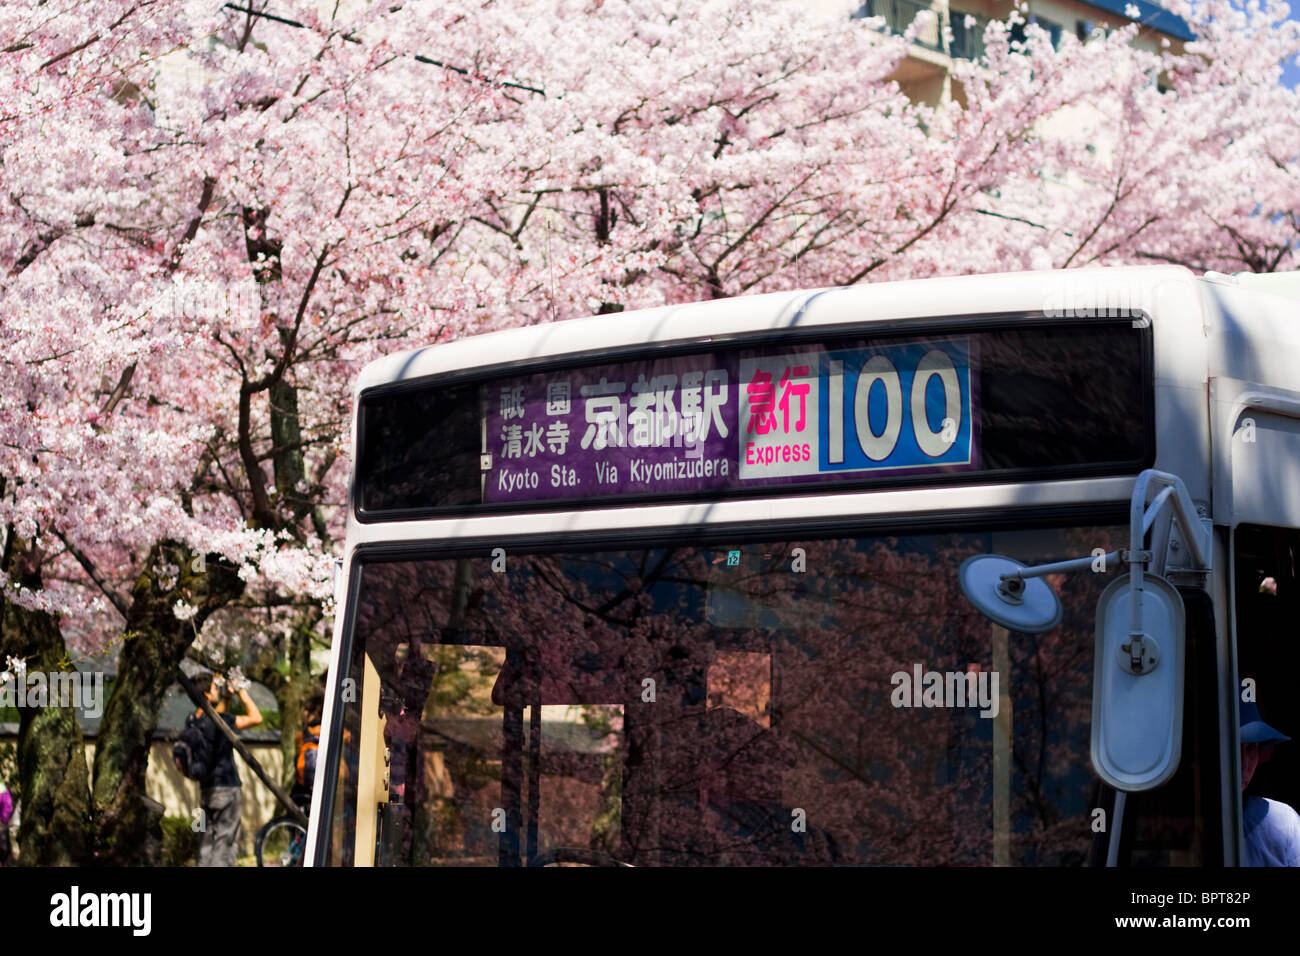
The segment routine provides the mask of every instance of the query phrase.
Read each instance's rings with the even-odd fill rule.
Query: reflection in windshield
[[[362,572],[349,671],[360,690],[344,714],[344,759],[337,784],[330,860],[400,865],[499,865],[592,860],[647,865],[1079,865],[1089,857],[1097,785],[1088,765],[1093,607],[1110,574],[1059,575],[1049,579],[1064,603],[1063,623],[1045,635],[1008,634],[979,615],[960,594],[956,570],[968,555],[993,551],[1029,563],[1112,550],[1124,541],[1124,528],[1105,528],[747,543],[549,554],[489,556],[367,564]],[[372,783],[372,756],[389,752],[387,795]]]

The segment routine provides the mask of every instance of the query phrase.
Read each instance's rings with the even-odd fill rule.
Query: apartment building
[[[951,74],[954,61],[979,58],[983,53],[983,33],[990,20],[1007,20],[1016,5],[1012,0],[862,0],[852,16],[856,18],[881,17],[888,31],[902,34],[921,10],[932,10],[937,15],[933,24],[919,33],[893,77],[913,101],[935,105],[954,97],[961,99],[960,85],[952,82]],[[1175,52],[1194,37],[1187,23],[1181,18],[1146,0],[1027,0],[1029,19],[1047,31],[1055,44],[1068,32],[1083,40],[1097,31],[1109,31],[1137,21],[1141,26],[1137,45],[1156,51],[1163,39],[1168,39]],[[810,6],[828,9],[838,5],[835,0],[808,0]],[[950,40],[943,29],[944,23],[951,27]]]

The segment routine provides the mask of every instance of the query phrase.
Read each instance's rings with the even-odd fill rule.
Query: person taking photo
[[[204,741],[193,769],[201,789],[202,824],[199,833],[198,863],[200,867],[235,866],[241,827],[241,801],[242,785],[234,760],[234,750],[230,741],[201,707],[187,718],[186,726],[197,725]],[[196,675],[196,684],[201,690],[206,686],[205,696],[228,726],[237,732],[262,723],[260,711],[247,690],[248,681],[235,671],[226,678],[204,671]],[[232,695],[237,693],[246,713],[235,715],[227,712]]]

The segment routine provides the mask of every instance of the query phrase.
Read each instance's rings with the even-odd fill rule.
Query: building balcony
[[[984,54],[983,33],[990,21],[989,17],[959,9],[952,9],[940,1],[938,10],[931,6],[931,0],[861,0],[861,4],[851,16],[856,19],[880,17],[887,32],[901,35],[909,28],[918,13],[927,10],[935,14],[935,24],[919,32],[914,40],[915,46],[939,55],[978,61]],[[1035,23],[1048,33],[1054,47],[1058,46],[1064,31],[1072,32],[1081,40],[1086,39],[1097,25],[1110,28],[1135,19],[1155,34],[1185,42],[1194,37],[1186,21],[1147,0],[1065,0],[1064,5],[1056,4],[1046,17],[1032,11],[1027,22]],[[1011,40],[1023,42],[1025,31],[1022,22],[1011,29]],[[1063,15],[1073,14],[1073,27],[1067,17],[1065,25],[1055,21]],[[951,41],[945,44],[943,28],[946,24],[951,30]],[[1101,23],[1093,22],[1098,12],[1102,14]]]
[[[983,38],[985,30],[989,22],[988,18],[958,10],[951,10],[949,18],[952,36],[949,52],[951,56],[964,59],[977,60],[983,56],[985,51]]]
[[[942,11],[933,11],[929,3],[915,0],[863,0],[862,5],[851,15],[855,19],[863,19],[873,17],[883,17],[885,29],[889,32],[901,35],[908,29],[919,12],[928,10],[936,13],[936,22],[934,26],[919,33],[914,42],[918,45],[937,52],[944,53],[941,27]]]
[[[864,0],[852,16],[856,19],[879,17],[884,20],[884,28],[889,32],[902,35],[921,11],[932,11],[936,17],[934,26],[919,33],[915,39],[916,45],[935,52],[965,59],[978,59],[984,54],[983,33],[989,21],[986,17],[958,10],[936,10],[922,0]],[[946,21],[952,30],[952,43],[945,49],[942,28]]]

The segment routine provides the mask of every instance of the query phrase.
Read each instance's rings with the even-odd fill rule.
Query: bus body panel
[[[1295,300],[1256,289],[1207,280],[1203,282],[1208,314],[1210,426],[1213,435],[1214,521],[1233,527],[1244,522],[1300,528],[1300,483],[1289,479],[1300,466],[1300,317],[1300,305]]]

